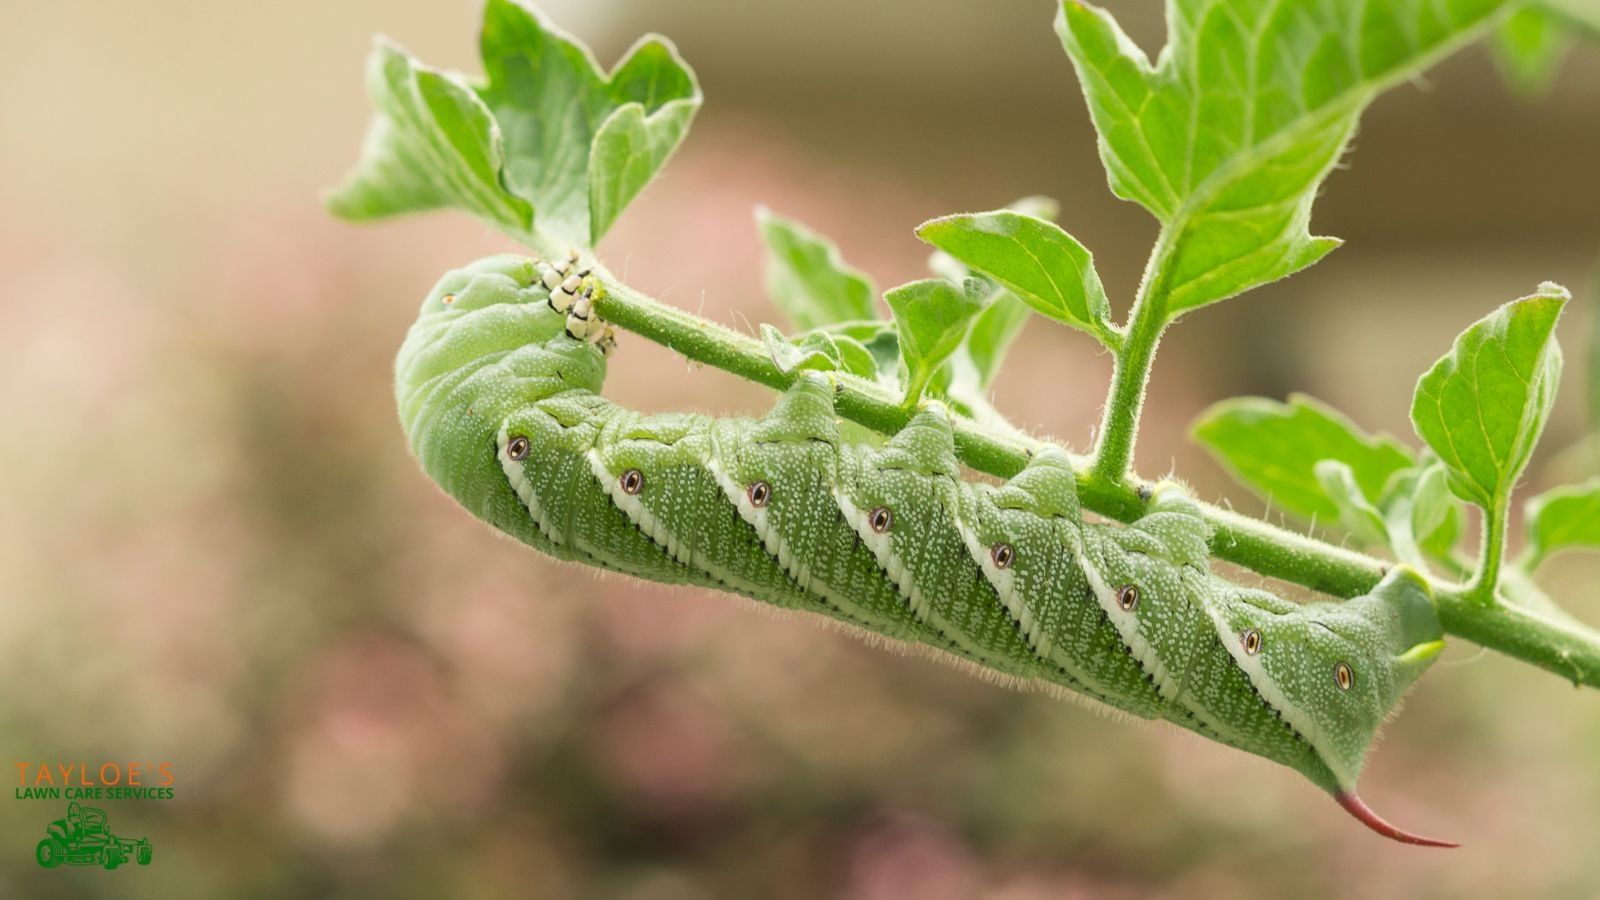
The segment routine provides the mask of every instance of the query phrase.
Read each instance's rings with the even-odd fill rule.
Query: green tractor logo
[[[47,836],[36,846],[36,858],[40,866],[51,869],[61,865],[100,865],[109,871],[131,859],[142,865],[150,864],[153,850],[148,838],[134,839],[117,837],[108,830],[106,810],[81,806],[75,801],[69,804],[66,817],[52,822],[47,828]]]

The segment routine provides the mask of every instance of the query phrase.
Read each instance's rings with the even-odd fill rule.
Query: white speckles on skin
[[[1220,600],[1202,604],[1215,627],[1223,645],[1264,701],[1274,709],[1288,725],[1305,738],[1317,755],[1343,785],[1354,786],[1357,775],[1339,762],[1339,754],[1332,753],[1326,736],[1314,718],[1304,713],[1285,696],[1274,678],[1265,670],[1263,653],[1247,653],[1234,628],[1226,619]]]
[[[1001,568],[994,563],[993,548],[982,543],[976,533],[957,517],[956,526],[970,555],[1013,619],[1019,623],[1025,639],[1036,654],[1048,659],[1053,650],[1053,638],[1042,632],[1032,609],[1016,589],[1016,572],[1011,568]]]
[[[1143,670],[1150,675],[1158,693],[1164,700],[1173,701],[1176,691],[1168,672],[1153,648],[1138,630],[1137,609],[1130,611],[1123,610],[1118,600],[1118,586],[1107,583],[1103,575],[1086,556],[1081,547],[1073,546],[1072,550],[1076,562],[1084,574],[1098,602]]]
[[[592,471],[614,505],[625,514],[637,528],[665,551],[674,561],[687,565],[694,565],[692,555],[672,532],[668,529],[646,508],[637,494],[630,494],[623,490],[619,481],[620,473],[611,472],[597,450],[591,449],[586,455]]]
[[[511,460],[508,451],[510,437],[507,423],[503,424],[497,437],[497,456],[508,481],[530,515],[539,531],[547,538],[558,544],[563,543],[561,536],[557,534],[538,499],[533,486],[523,470],[525,461]]]
[[[735,482],[717,461],[717,453],[713,452],[705,464],[707,471],[711,474],[728,499],[735,507],[741,517],[756,533],[766,551],[802,590],[813,590],[810,571],[804,563],[796,559],[791,549],[775,529],[770,526],[768,519],[768,510],[764,507],[757,507],[750,503],[746,487]]]
[[[843,492],[835,491],[836,504],[846,520],[864,544],[873,554],[879,565],[888,576],[913,615],[920,621],[944,629],[940,623],[930,622],[929,608],[925,598],[910,577],[910,572],[892,548],[893,536],[891,531],[879,532],[873,529],[870,522],[871,514],[858,508]]]

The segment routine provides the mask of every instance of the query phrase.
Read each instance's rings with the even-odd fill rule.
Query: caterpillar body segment
[[[447,275],[428,297],[397,361],[397,402],[414,451],[428,473],[475,515],[547,554],[642,578],[730,591],[783,608],[820,615],[896,640],[943,650],[1012,679],[1067,688],[1142,718],[1161,719],[1296,769],[1374,829],[1401,840],[1430,843],[1382,823],[1355,795],[1356,779],[1379,724],[1439,650],[1442,633],[1426,583],[1399,567],[1368,595],[1342,604],[1297,604],[1217,578],[1208,567],[1209,529],[1192,500],[1171,484],[1155,489],[1143,518],[1125,527],[1083,521],[1071,464],[1062,451],[1044,450],[1001,486],[963,481],[946,412],[932,403],[887,442],[872,444],[842,439],[829,382],[819,375],[799,380],[766,416],[754,419],[635,414],[599,396],[606,368],[603,324],[588,301],[603,284],[571,258],[554,264],[497,256]]]

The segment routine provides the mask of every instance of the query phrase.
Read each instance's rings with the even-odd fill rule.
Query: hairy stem
[[[1124,479],[1130,471],[1146,389],[1156,349],[1167,323],[1163,292],[1163,274],[1169,247],[1167,233],[1164,229],[1150,259],[1130,315],[1125,338],[1117,350],[1112,380],[1104,407],[1094,456],[1093,471],[1096,477],[1108,483],[1115,483]]]
[[[1495,592],[1500,582],[1500,573],[1505,547],[1505,533],[1508,527],[1509,511],[1509,498],[1497,495],[1491,502],[1491,507],[1483,511],[1483,535],[1480,565],[1468,586],[1467,591],[1475,601],[1484,605],[1493,605],[1495,601]]]
[[[1351,551],[1207,503],[1199,507],[1216,532],[1211,545],[1212,555],[1268,576],[1338,597],[1354,597],[1373,589],[1390,564],[1380,559]],[[1511,604],[1483,605],[1462,585],[1436,583],[1439,614],[1447,632],[1560,675],[1577,685],[1600,687],[1600,633]],[[779,390],[789,387],[797,375],[780,372],[759,341],[640,294],[607,277],[608,293],[595,304],[598,314],[614,324],[702,363]],[[1006,479],[1026,466],[1030,447],[1041,444],[998,435],[959,418],[955,424],[956,449],[964,465]],[[905,425],[911,414],[893,395],[862,379],[840,374],[837,407],[840,415],[876,431],[893,434]],[[1136,519],[1145,509],[1138,480],[1124,475],[1105,479],[1083,459],[1075,457],[1082,503],[1091,511],[1124,522]]]

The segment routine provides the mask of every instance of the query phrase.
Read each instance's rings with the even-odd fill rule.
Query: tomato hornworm
[[[551,556],[658,582],[697,585],[836,620],[848,626],[949,656],[1012,681],[1059,688],[1142,718],[1163,720],[1298,770],[1373,830],[1406,843],[1452,846],[1399,830],[1368,809],[1355,793],[1357,776],[1379,725],[1443,646],[1431,590],[1412,569],[1396,566],[1371,593],[1342,603],[1299,604],[1228,582],[1209,571],[1209,528],[1180,487],[1166,483],[1151,490],[1145,514],[1127,527],[1084,521],[1070,459],[1059,449],[1040,450],[1013,479],[999,486],[963,481],[947,412],[927,403],[900,432],[879,446],[840,437],[831,381],[815,373],[799,378],[770,413],[756,420],[634,413],[599,395],[614,337],[593,310],[603,284],[573,256],[552,263],[514,256],[493,257],[446,275],[425,301],[397,359],[396,399],[412,448],[429,475],[473,514]]]

